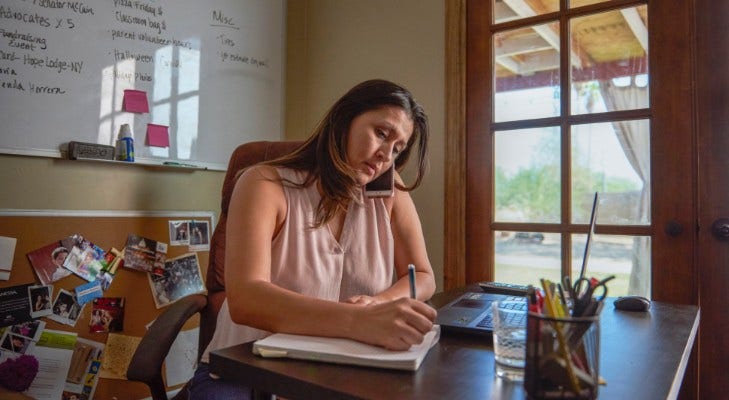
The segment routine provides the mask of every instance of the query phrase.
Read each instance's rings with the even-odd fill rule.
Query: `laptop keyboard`
[[[523,311],[525,312],[522,314],[515,315],[511,318],[517,319],[520,321],[525,320],[527,316],[526,312],[528,308],[527,303],[524,296],[510,296],[504,300],[507,301],[513,301],[513,303],[509,303],[507,308],[519,311]],[[493,322],[492,313],[488,312],[477,324],[476,326],[482,328],[493,329]]]

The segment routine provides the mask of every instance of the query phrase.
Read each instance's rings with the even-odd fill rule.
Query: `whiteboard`
[[[0,153],[62,157],[69,141],[115,145],[120,126],[126,122],[132,127],[136,162],[155,164],[176,161],[225,171],[231,153],[238,144],[256,140],[281,140],[282,134],[284,28],[285,10],[283,0],[117,0],[91,1],[31,0],[0,0]],[[144,91],[149,105],[149,113],[124,112],[122,105],[126,88]],[[169,147],[150,146],[147,139],[147,124],[168,126]]]

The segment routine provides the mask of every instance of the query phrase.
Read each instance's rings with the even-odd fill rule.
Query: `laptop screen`
[[[497,300],[524,300],[524,310],[526,314],[527,303],[523,296],[513,296],[491,293],[475,293],[469,292],[460,296],[453,301],[439,309],[436,323],[440,324],[444,331],[456,331],[480,335],[491,334],[493,327],[491,323],[491,302]],[[580,279],[585,274],[597,218],[597,208],[600,197],[596,191],[593,201],[587,236],[580,273]]]

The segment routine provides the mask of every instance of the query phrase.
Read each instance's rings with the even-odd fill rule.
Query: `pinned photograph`
[[[89,326],[89,331],[93,333],[104,332],[118,332],[123,331],[124,315],[124,307],[125,299],[122,297],[101,297],[93,300],[93,306]]]
[[[160,276],[153,274],[148,275],[149,281],[156,307],[161,308],[191,294],[202,293],[206,291],[203,280],[196,253],[189,253],[166,261],[165,265],[164,274]]]
[[[159,273],[163,270],[167,251],[167,244],[133,234],[129,234],[127,240],[126,247],[124,250],[123,267],[146,272]]]
[[[32,349],[32,344],[38,340],[45,326],[45,322],[37,320],[20,323],[0,330],[0,350],[23,354]]]
[[[48,317],[60,323],[72,326],[75,326],[78,319],[81,314],[83,307],[78,303],[75,295],[69,291],[61,288],[52,306],[52,313]]]
[[[11,333],[6,331],[3,337],[0,341],[0,349],[20,354],[25,354],[29,347],[32,342],[32,340],[26,337]]]
[[[52,312],[51,302],[53,287],[52,285],[34,285],[28,287],[29,300],[31,309],[30,313],[32,318],[37,318],[50,315]]]
[[[32,341],[36,341],[39,339],[42,332],[45,326],[45,322],[40,320],[33,320],[20,323],[9,327],[9,332],[32,340]]]
[[[169,228],[170,244],[178,246],[183,245],[189,245],[190,242],[189,237],[189,225],[190,221],[184,220],[185,221],[177,220],[175,221],[169,221]]]
[[[102,290],[104,291],[108,290],[114,278],[119,266],[123,264],[123,250],[120,251],[113,247],[108,251],[106,253],[104,259],[106,266],[97,276],[97,282],[100,282]]]
[[[210,229],[208,221],[194,221],[194,220],[189,223],[190,234],[189,247],[189,251],[209,251],[210,247]]]
[[[89,400],[89,398],[86,394],[80,393],[71,392],[64,390],[61,395],[61,400]]]
[[[94,281],[101,271],[105,269],[106,265],[105,259],[105,252],[100,247],[85,239],[80,235],[74,235],[68,240],[63,241],[66,248],[70,247],[70,251],[63,265],[64,267],[80,277],[90,282]]]
[[[66,248],[63,242],[59,240],[32,251],[26,254],[36,274],[43,285],[47,285],[59,280],[71,274],[68,269],[62,268],[67,257],[70,252],[70,248]]]

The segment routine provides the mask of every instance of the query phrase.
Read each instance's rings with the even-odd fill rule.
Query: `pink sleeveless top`
[[[316,229],[311,228],[320,195],[315,184],[305,188],[294,187],[283,182],[283,188],[287,203],[287,216],[280,231],[272,242],[271,282],[279,286],[308,296],[335,301],[345,300],[355,295],[376,295],[391,286],[394,276],[394,258],[393,239],[388,211],[382,198],[363,198],[362,204],[350,204],[344,221],[339,243],[326,225]],[[266,337],[269,332],[234,323],[230,316],[228,304],[226,299],[218,315],[216,331],[202,358],[207,363],[210,351]],[[294,182],[303,182],[306,176],[304,172],[278,167],[279,176]]]

